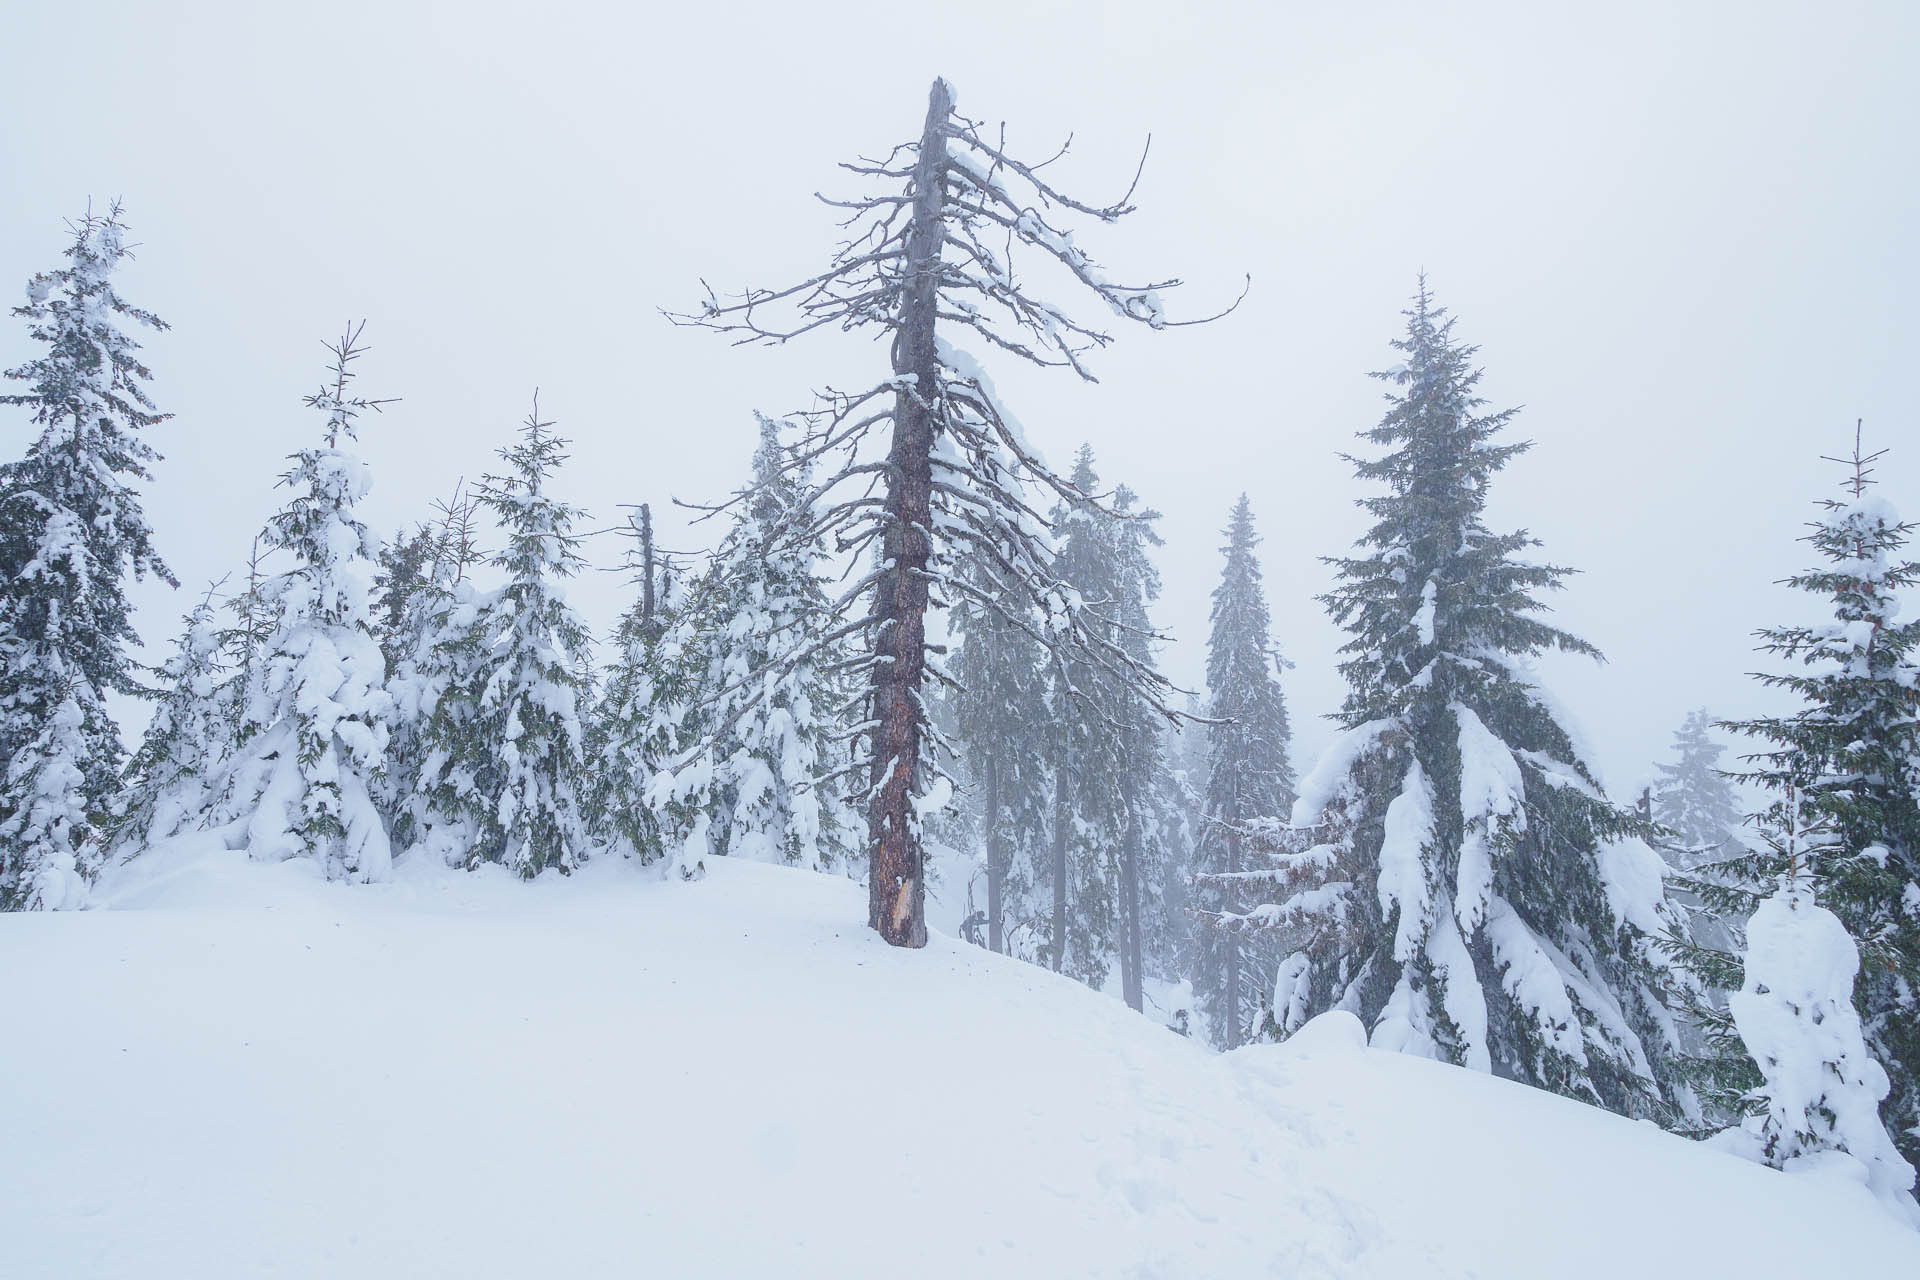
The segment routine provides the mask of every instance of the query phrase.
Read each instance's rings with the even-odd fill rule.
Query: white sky
[[[1559,620],[1609,654],[1606,668],[1555,662],[1551,671],[1619,788],[1640,779],[1690,705],[1735,715],[1756,706],[1750,633],[1799,607],[1773,582],[1805,561],[1795,539],[1860,416],[1873,443],[1897,446],[1883,474],[1889,499],[1920,515],[1920,441],[1908,374],[1920,339],[1920,196],[1912,133],[1920,117],[1920,5],[1884,3],[1561,6],[1052,4],[596,6],[111,4],[14,6],[0,50],[0,288],[56,263],[67,215],[119,194],[142,247],[121,291],[175,326],[148,344],[156,400],[178,416],[152,436],[166,455],[148,506],[183,590],[142,590],[142,632],[163,646],[196,585],[238,567],[287,453],[313,439],[323,340],[367,317],[363,393],[404,397],[363,434],[380,528],[416,519],[462,475],[477,476],[524,416],[532,390],[576,447],[560,489],[611,524],[619,502],[715,498],[740,481],[755,438],[751,411],[800,408],[815,385],[877,374],[884,352],[831,332],[780,351],[741,349],[659,319],[700,289],[788,283],[822,264],[835,230],[812,191],[851,192],[833,165],[915,134],[933,74],[955,81],[963,113],[1008,124],[1015,148],[1040,156],[1076,132],[1058,181],[1096,200],[1122,191],[1144,136],[1154,140],[1134,219],[1082,240],[1118,277],[1183,276],[1171,306],[1198,315],[1255,282],[1245,307],[1223,324],[1160,334],[1132,330],[1098,361],[1099,386],[989,361],[1006,399],[1056,463],[1090,439],[1108,482],[1127,482],[1163,512],[1167,668],[1197,681],[1222,524],[1243,488],[1253,499],[1304,766],[1327,737],[1339,636],[1312,598],[1363,523],[1342,451],[1379,416],[1379,369],[1421,267],[1486,365],[1485,391],[1538,445],[1501,477],[1490,521],[1533,530],[1549,558],[1585,571],[1555,602]],[[607,626],[626,599],[618,577],[598,573],[572,593],[596,626]],[[0,361],[16,365],[29,351],[19,323],[0,324]],[[27,439],[20,416],[0,421],[0,451],[16,455]],[[668,546],[706,540],[666,528]]]

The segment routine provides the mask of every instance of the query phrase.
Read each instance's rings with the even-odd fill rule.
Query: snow
[[[1860,962],[1856,946],[1837,916],[1816,903],[1804,885],[1786,887],[1762,902],[1746,925],[1745,982],[1727,1001],[1741,1037],[1766,1079],[1759,1091],[1768,1110],[1728,1137],[1728,1147],[1796,1173],[1808,1167],[1857,1181],[1879,1198],[1893,1216],[1920,1228],[1920,1212],[1911,1193],[1916,1174],[1892,1146],[1877,1109],[1890,1087],[1885,1070],[1868,1055],[1852,996]]]
[[[1559,1097],[1446,1065],[1367,1048],[1350,1014],[1324,1014],[1286,1043],[1215,1055],[1071,981],[935,934],[925,951],[891,950],[863,927],[865,892],[845,879],[720,858],[691,886],[612,859],[523,884],[499,866],[468,874],[409,857],[380,885],[330,883],[310,860],[259,864],[202,835],[153,849],[101,883],[92,912],[0,916],[0,967],[35,978],[15,986],[0,1047],[1,1229],[8,1275],[89,1277],[760,1276],[1357,1277],[1886,1276],[1920,1273],[1920,1236],[1891,1221],[1859,1183],[1828,1169],[1789,1176]]]

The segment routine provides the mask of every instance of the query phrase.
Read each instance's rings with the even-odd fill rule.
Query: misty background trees
[[[1902,1195],[1920,1142],[1914,995],[1920,976],[1920,630],[1895,605],[1920,572],[1902,557],[1912,528],[1871,490],[1874,454],[1853,453],[1846,497],[1828,502],[1810,537],[1822,566],[1795,579],[1833,618],[1762,633],[1798,712],[1722,725],[1694,713],[1639,807],[1611,793],[1535,660],[1599,651],[1542,616],[1572,569],[1534,560],[1535,538],[1485,523],[1488,494],[1526,442],[1479,397],[1477,355],[1421,278],[1382,379],[1388,408],[1350,462],[1369,527],[1351,551],[1326,546],[1333,584],[1320,603],[1346,633],[1341,734],[1318,762],[1295,761],[1280,646],[1305,602],[1267,599],[1253,512],[1288,495],[1244,495],[1227,513],[1222,565],[1160,544],[1149,476],[1102,475],[1096,422],[1068,471],[1051,470],[995,393],[984,360],[1066,367],[1086,379],[1110,336],[1030,286],[1029,265],[1123,320],[1165,329],[1159,282],[1116,285],[1073,240],[1072,224],[1114,224],[1133,206],[1078,201],[958,109],[937,81],[918,137],[847,168],[872,189],[842,200],[847,238],[821,273],[784,288],[715,296],[683,321],[766,345],[839,328],[885,339],[887,371],[761,427],[735,497],[712,508],[718,546],[673,581],[645,538],[631,610],[597,643],[564,595],[608,533],[565,499],[567,445],[534,410],[492,474],[383,541],[358,511],[375,478],[355,446],[383,402],[351,392],[360,328],[333,343],[318,442],[289,459],[284,506],[189,612],[169,657],[139,668],[126,584],[166,575],[135,483],[171,484],[145,434],[161,426],[131,332],[161,324],[111,291],[125,226],[118,209],[76,222],[65,266],[34,277],[17,311],[41,355],[9,372],[28,441],[0,473],[0,903],[13,910],[81,907],[100,873],[189,832],[346,881],[379,881],[404,857],[536,877],[615,856],[686,882],[717,857],[745,857],[868,880],[871,927],[897,946],[925,943],[927,891],[984,894],[961,928],[989,949],[1055,970],[1221,1048],[1289,1035],[1328,1009],[1359,1015],[1376,1044],[1521,1081],[1688,1132],[1733,1131],[1769,1163],[1840,1151]],[[1175,689],[1155,609],[1168,568],[1217,576],[1204,691]],[[107,694],[152,698],[146,737],[129,756]],[[1720,757],[1731,734],[1753,753],[1728,777]]]

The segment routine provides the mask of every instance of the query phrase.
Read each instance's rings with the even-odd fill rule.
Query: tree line
[[[372,478],[355,445],[385,404],[354,389],[359,328],[333,342],[313,439],[279,478],[289,497],[255,540],[242,582],[199,599],[167,661],[140,668],[126,585],[147,574],[173,583],[139,504],[157,456],[142,434],[161,423],[134,335],[165,324],[113,292],[126,232],[119,208],[77,222],[64,266],[33,277],[21,316],[42,354],[8,374],[38,436],[1,472],[0,903],[14,909],[77,907],[102,868],[187,831],[214,833],[257,858],[307,857],[339,879],[382,879],[397,853],[536,875],[612,854],[696,879],[712,857],[743,856],[866,877],[870,925],[895,945],[924,945],[928,845],[979,851],[969,938],[1119,994],[1144,1010],[1149,986],[1192,982],[1192,1017],[1221,1048],[1287,1034],[1332,1008],[1359,1015],[1376,1044],[1454,1062],[1737,1145],[1781,1167],[1816,1150],[1850,1152],[1889,1196],[1905,1194],[1920,1147],[1920,800],[1919,622],[1899,622],[1895,599],[1920,573],[1902,554],[1913,529],[1870,491],[1876,454],[1851,454],[1846,488],[1812,526],[1821,566],[1792,582],[1830,601],[1831,625],[1763,632],[1800,711],[1728,725],[1762,744],[1733,775],[1768,798],[1761,813],[1740,815],[1703,716],[1688,721],[1658,792],[1620,804],[1533,666],[1544,652],[1599,653],[1542,616],[1570,570],[1530,558],[1536,539],[1483,522],[1491,482],[1528,444],[1479,396],[1476,354],[1421,279],[1382,381],[1388,408],[1352,462],[1371,522],[1320,602],[1343,630],[1341,737],[1298,778],[1249,500],[1230,512],[1209,637],[1206,697],[1183,706],[1157,665],[1155,515],[1129,486],[1103,483],[1090,445],[1060,474],[1040,459],[979,361],[951,341],[1088,378],[1111,333],[1034,289],[1028,267],[1120,319],[1164,330],[1167,280],[1119,285],[1074,242],[1072,221],[1116,222],[1133,208],[1071,197],[959,111],[939,81],[918,137],[846,167],[870,189],[840,200],[846,235],[824,272],[786,287],[717,295],[674,319],[759,344],[863,328],[888,337],[886,370],[762,426],[748,479],[711,513],[725,529],[715,554],[675,575],[636,519],[633,603],[600,654],[559,588],[584,567],[580,512],[553,492],[569,447],[535,406],[491,473],[402,536],[382,541],[357,513]],[[104,702],[111,693],[152,698],[152,724],[130,757]]]

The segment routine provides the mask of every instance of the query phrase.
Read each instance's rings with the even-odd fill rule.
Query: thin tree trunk
[[[1000,768],[998,759],[990,755],[986,761],[984,782],[985,846],[987,861],[987,905],[989,949],[996,953],[1004,952],[1004,882],[1006,871],[1005,843],[1000,816]]]
[[[918,792],[924,722],[921,698],[926,662],[925,618],[929,596],[927,576],[931,506],[932,407],[939,391],[935,330],[947,153],[944,125],[951,111],[951,90],[944,80],[935,80],[915,170],[913,203],[906,248],[908,281],[893,351],[893,370],[913,378],[896,393],[882,557],[886,567],[875,598],[874,735],[870,811],[870,925],[894,946],[925,946],[923,853],[912,805]]]
[[[1067,873],[1068,833],[1071,820],[1071,806],[1069,798],[1068,753],[1065,746],[1066,726],[1060,725],[1061,740],[1055,770],[1052,875],[1051,967],[1056,972],[1062,972],[1067,938]]]
[[[1230,934],[1225,937],[1225,955],[1226,971],[1224,1004],[1226,1010],[1225,1047],[1231,1049],[1239,1046],[1241,1038],[1240,994],[1241,962],[1238,938]],[[1236,827],[1230,825],[1227,832],[1228,850],[1227,870],[1234,873],[1240,870],[1240,841]],[[1229,889],[1227,907],[1237,910],[1238,905]],[[1238,822],[1231,817],[1229,823]]]
[[[1143,999],[1139,864],[1140,860],[1140,838],[1131,820],[1122,850],[1121,881],[1122,946],[1121,959],[1124,1000],[1135,1011],[1143,1011]]]

